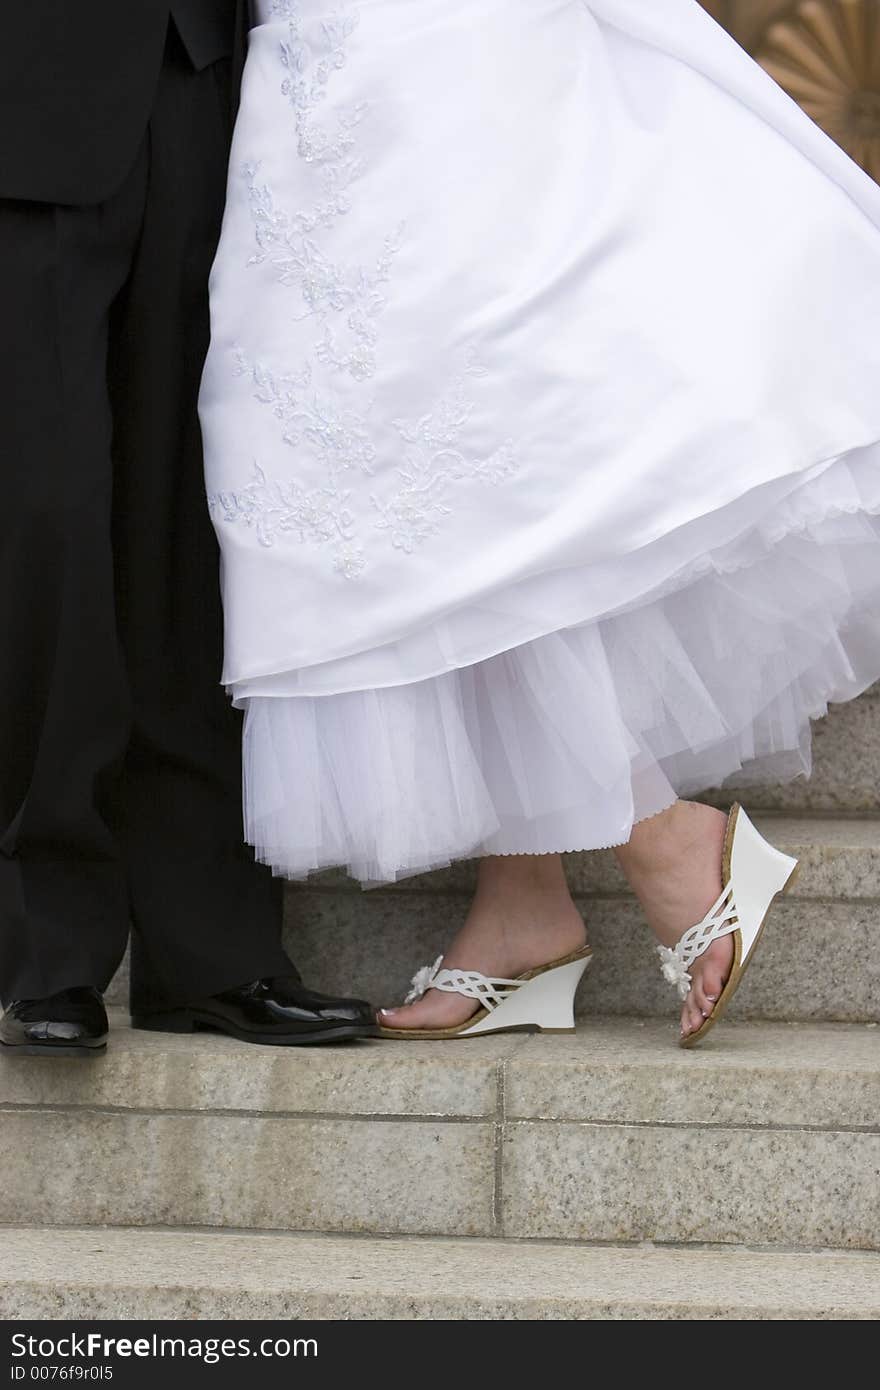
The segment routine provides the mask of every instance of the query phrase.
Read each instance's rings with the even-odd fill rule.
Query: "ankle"
[[[712,807],[694,802],[678,801],[662,813],[637,823],[627,844],[616,848],[616,857],[627,875],[662,874],[674,869],[695,854],[702,854],[705,850],[707,838],[714,838],[721,832],[726,821],[723,813]]]
[[[583,929],[582,917],[572,898],[566,882],[525,878],[518,881],[513,877],[496,877],[489,875],[480,878],[469,916],[471,920],[487,925],[492,922],[502,934],[519,936],[525,933],[575,934]]]
[[[535,896],[558,894],[567,897],[569,892],[561,857],[557,854],[535,855],[488,856],[480,860],[478,874],[478,892],[490,893],[494,898],[516,898],[522,895]]]

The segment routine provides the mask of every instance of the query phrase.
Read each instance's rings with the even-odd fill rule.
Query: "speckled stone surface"
[[[5,1160],[0,1222],[251,1226],[269,1229],[568,1238],[596,1240],[748,1241],[859,1246],[880,1243],[877,1169],[880,1155],[880,1029],[867,1025],[721,1024],[700,1051],[681,1051],[669,1024],[605,1018],[581,1026],[577,1034],[427,1043],[379,1042],[348,1048],[267,1050],[218,1038],[181,1039],[115,1028],[106,1059],[84,1062],[0,1058],[0,1126]],[[64,1166],[30,1161],[43,1152],[64,1152]]]
[[[880,1029],[875,1025],[760,1023],[721,1022],[698,1049],[679,1049],[674,1026],[652,1020],[604,1018],[584,1022],[575,1035],[528,1037],[504,1066],[504,1106],[507,1119],[564,1120],[643,1124],[784,1127],[880,1130]]]
[[[508,1320],[875,1319],[880,1313],[880,1256],[869,1254],[599,1247],[432,1239],[385,1240],[257,1234],[6,1229],[0,1232],[0,1318],[8,1320],[53,1319],[235,1319]]]
[[[300,1048],[258,1047],[208,1033],[191,1037],[131,1030],[124,1015],[111,1010],[112,1039],[105,1057],[84,1062],[0,1057],[0,1104],[118,1107],[163,1110],[240,1111],[267,1114],[435,1117],[482,1117],[496,1113],[499,1065],[523,1040],[513,1035],[475,1039],[466,1047],[424,1048],[401,1042],[372,1040],[353,1044]]]
[[[880,1133],[844,1132],[514,1122],[507,1127],[503,1175],[503,1228],[505,1236],[595,1241],[726,1242],[880,1249],[880,1203],[878,1199]]]
[[[0,1188],[0,1222],[253,1227],[268,1229],[321,1230],[488,1235],[493,1232],[493,1132],[490,1124],[422,1121],[315,1120],[274,1117],[68,1110],[45,1111],[20,1109],[1,1114],[4,1182]],[[63,1154],[63,1162],[41,1163],[40,1153]]]
[[[369,1041],[352,1047],[263,1048],[208,1034],[189,1038],[130,1030],[123,1014],[112,1013],[111,1044],[105,1057],[86,1062],[0,1057],[0,1111],[44,1113],[48,1125],[60,1114],[127,1111],[155,1114],[253,1115],[257,1119],[458,1120],[552,1119],[580,1121],[880,1129],[880,1026],[869,1024],[811,1024],[723,1021],[697,1050],[680,1050],[674,1023],[654,1019],[598,1017],[581,1021],[575,1035],[511,1035],[446,1042]]]

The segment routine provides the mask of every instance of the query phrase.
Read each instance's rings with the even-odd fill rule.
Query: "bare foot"
[[[483,858],[480,865],[477,891],[465,923],[444,956],[444,966],[450,969],[476,970],[490,977],[516,978],[523,973],[580,949],[587,939],[583,921],[569,893],[559,855],[524,855]],[[379,1010],[380,1025],[397,1029],[445,1029],[461,1025],[480,1007],[475,999],[431,988],[421,999],[408,1006]]]
[[[686,930],[700,921],[721,893],[722,883],[721,861],[728,817],[717,809],[697,803],[679,801],[663,813],[636,824],[629,843],[616,849],[618,860],[645,913],[650,927],[663,945],[673,947]],[[693,985],[681,1011],[681,1032],[684,1037],[697,1030],[714,1007],[732,968],[734,945],[731,935],[715,941],[689,968]]]

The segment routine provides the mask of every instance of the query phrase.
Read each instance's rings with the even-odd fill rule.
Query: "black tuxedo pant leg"
[[[222,212],[230,119],[229,71],[225,61],[196,74],[170,41],[143,147],[125,182],[105,204],[82,208],[0,202],[0,480],[0,999],[39,997],[77,984],[107,987],[133,927],[132,1002],[141,1011],[170,1005],[290,968],[280,942],[280,888],[242,845],[239,721],[219,686],[221,631],[216,542],[206,513],[196,399],[208,334],[207,281]]]

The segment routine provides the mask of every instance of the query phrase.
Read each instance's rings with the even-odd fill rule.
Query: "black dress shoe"
[[[102,997],[96,989],[89,987],[78,987],[57,993],[45,999],[13,1001],[0,1020],[0,1045],[5,1055],[32,1056],[65,1056],[94,1057],[106,1051],[108,1020]]]
[[[131,1024],[134,1028],[187,1034],[200,1030],[218,1031],[247,1042],[275,1045],[293,1045],[378,1036],[378,1027],[373,1009],[366,1001],[328,996],[311,991],[294,975],[256,981],[172,1010],[133,1015]]]

